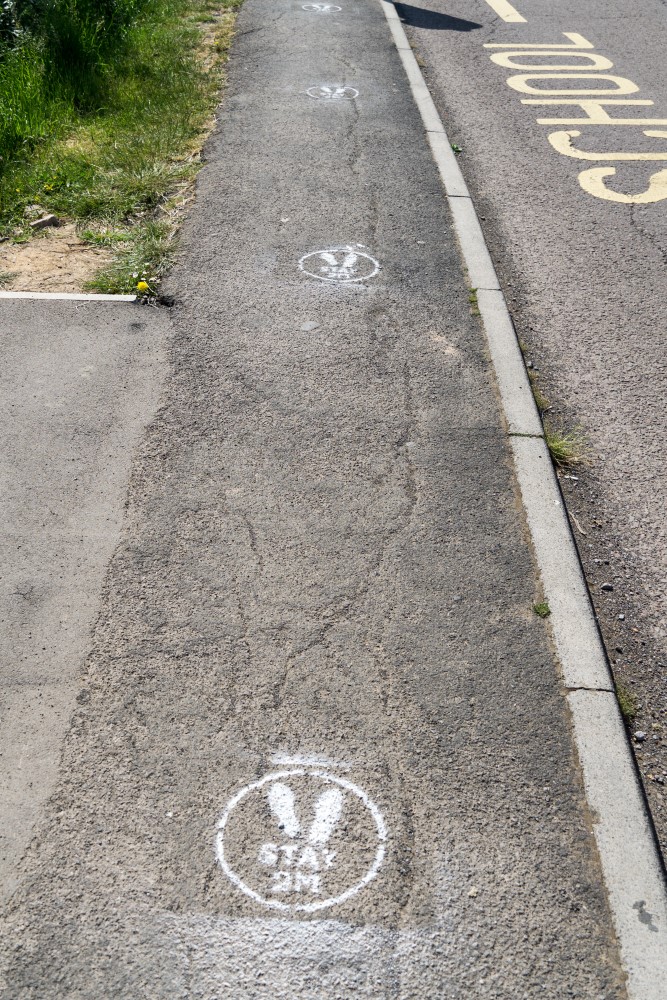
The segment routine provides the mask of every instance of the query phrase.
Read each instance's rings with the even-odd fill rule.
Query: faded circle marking
[[[335,85],[323,85],[309,88],[306,93],[311,97],[315,99],[332,100],[332,101],[341,100],[355,100],[359,95],[359,91],[355,88],[347,86]]]
[[[286,911],[313,912],[343,903],[375,878],[384,859],[387,830],[379,809],[362,789],[345,779],[321,770],[299,768],[272,773],[246,786],[229,801],[218,824],[216,851],[220,867],[234,885],[255,901],[269,907]]]
[[[299,260],[299,266],[302,271],[312,277],[325,281],[340,283],[358,282],[368,280],[376,275],[380,268],[379,262],[369,254],[363,251],[360,245],[345,245],[306,254]]]

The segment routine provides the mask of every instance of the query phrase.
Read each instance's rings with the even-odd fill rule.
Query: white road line
[[[545,594],[553,611],[550,620],[572,719],[573,730],[606,887],[627,980],[628,1000],[667,1000],[667,888],[653,830],[619,712],[610,674],[564,507],[523,362],[510,315],[483,237],[476,211],[443,126],[393,4],[380,0],[417,104],[446,193],[464,262],[476,292],[504,412],[515,468]],[[495,10],[506,5],[488,0]]]
[[[60,300],[87,301],[104,301],[137,302],[137,295],[121,295],[85,293],[65,293],[6,291],[0,291],[0,298],[11,299]]]
[[[527,23],[525,18],[506,0],[486,0],[487,4],[493,9],[496,14],[502,18],[505,22],[512,23]]]

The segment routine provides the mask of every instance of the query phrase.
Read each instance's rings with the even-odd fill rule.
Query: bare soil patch
[[[78,237],[74,223],[65,223],[56,228],[49,228],[37,234],[26,243],[6,242],[0,245],[0,288],[5,291],[55,292],[80,292],[99,270],[111,261],[111,254],[107,249],[94,246]]]

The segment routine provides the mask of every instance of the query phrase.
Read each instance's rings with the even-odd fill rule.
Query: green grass
[[[147,283],[151,293],[155,294],[161,278],[170,263],[175,248],[170,223],[149,221],[128,229],[124,232],[112,232],[105,238],[93,233],[86,234],[89,239],[99,245],[105,245],[114,249],[114,258],[110,266],[102,270],[87,286],[89,290],[110,294],[132,293],[140,280]]]
[[[539,617],[544,619],[548,617],[551,613],[550,607],[546,601],[541,602],[533,604],[533,612]]]
[[[30,237],[25,207],[37,203],[46,211],[78,222],[90,241],[112,248],[115,262],[93,283],[100,291],[131,291],[133,274],[147,270],[156,284],[170,256],[173,208],[199,170],[198,150],[210,124],[222,79],[222,66],[231,40],[233,12],[240,0],[87,0],[87,4],[110,9],[120,21],[108,31],[112,41],[99,39],[99,27],[86,20],[77,36],[71,25],[40,26],[43,35],[27,33],[17,48],[0,54],[0,233],[18,241]],[[202,49],[202,31],[226,11],[205,54]],[[51,7],[76,8],[85,12],[84,0],[57,0]]]
[[[569,468],[582,463],[585,459],[587,446],[583,435],[577,430],[569,432],[555,428],[546,421],[544,425],[545,435],[545,440],[553,461],[559,468]]]
[[[477,290],[476,288],[470,288],[468,295],[468,300],[470,307],[471,314],[474,316],[480,316],[479,303],[478,301]]]

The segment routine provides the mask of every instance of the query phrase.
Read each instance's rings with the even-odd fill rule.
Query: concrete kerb
[[[510,443],[524,508],[545,593],[551,612],[550,622],[558,653],[564,683],[567,688],[610,691],[614,689],[598,629],[590,606],[587,589],[576,550],[573,544],[566,513],[546,443],[542,437],[510,435]]]
[[[667,1000],[667,888],[653,828],[619,712],[612,681],[575,546],[511,320],[470,195],[443,126],[393,4],[379,0],[412,90],[444,187],[471,286],[477,289],[477,297],[505,416],[518,481],[542,583],[552,612],[551,626],[572,718],[573,733],[593,822],[593,827],[631,1000]]]
[[[654,835],[634,763],[628,750],[626,737],[615,694],[607,691],[578,690],[568,692],[567,696],[587,798],[593,816],[595,836],[604,871],[609,901],[619,941],[622,962],[627,975],[628,996],[634,1000],[667,1000],[667,902],[661,865],[654,843]]]
[[[447,198],[455,229],[465,261],[471,287],[477,290],[491,290],[500,291],[498,280],[488,251],[475,208],[470,197],[458,197]]]
[[[427,131],[427,137],[435,160],[442,175],[446,173],[450,178],[450,183],[448,189],[449,198],[458,197],[469,197],[465,183],[456,162],[456,157],[448,138],[443,131]]]
[[[501,289],[477,289],[477,303],[487,335],[491,357],[500,393],[503,400],[507,427],[510,434],[525,435],[542,438],[543,428],[529,382],[526,377],[523,361],[512,322]]]
[[[129,303],[137,302],[137,296],[132,294],[128,295],[114,294],[39,292],[9,291],[0,291],[0,299],[66,300],[73,301],[113,301]]]

